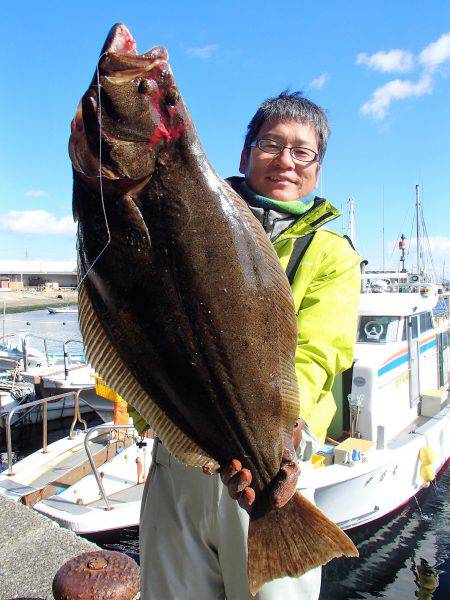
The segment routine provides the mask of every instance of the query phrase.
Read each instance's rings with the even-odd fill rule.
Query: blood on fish
[[[160,140],[164,139],[167,141],[172,140],[176,141],[186,128],[181,120],[176,126],[173,123],[178,113],[177,107],[167,107],[167,110],[169,117],[168,119],[164,117],[160,104],[160,100],[162,100],[166,93],[164,90],[159,90],[152,99],[151,102],[161,119],[160,125],[156,128],[149,142],[150,146],[154,147]]]
[[[149,142],[150,146],[153,147],[161,140],[164,139],[168,141],[170,140],[171,136],[169,132],[163,123],[162,122],[161,126],[155,129],[152,137]]]

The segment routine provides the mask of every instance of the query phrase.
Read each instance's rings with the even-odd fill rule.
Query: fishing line
[[[105,245],[96,257],[77,285],[77,291],[79,291],[81,285],[94,266],[111,242],[111,235],[104,202],[103,186],[102,179],[102,113],[101,90],[99,71],[99,63],[102,57],[108,53],[102,53],[99,58],[96,68],[96,73],[98,96],[99,120],[99,174],[100,194],[104,219],[108,236],[108,239]]]

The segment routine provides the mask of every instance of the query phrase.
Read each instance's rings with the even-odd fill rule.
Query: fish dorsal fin
[[[229,184],[225,182],[235,197],[235,203],[238,207],[242,218],[247,222],[247,226],[252,232],[267,269],[270,273],[270,279],[278,293],[272,317],[277,324],[275,331],[278,336],[278,351],[281,379],[280,388],[282,403],[282,417],[284,426],[288,429],[292,428],[292,423],[299,417],[300,411],[299,389],[295,369],[295,353],[297,341],[297,322],[295,306],[288,278],[280,266],[279,260],[269,239],[260,222],[255,218],[244,200]],[[286,338],[293,341],[292,346],[286,343]],[[283,337],[280,332],[286,332]]]
[[[197,467],[207,467],[215,471],[220,466],[177,427],[151,399],[124,363],[107,336],[103,327],[93,308],[84,284],[81,283],[79,293],[79,322],[88,360],[104,380],[106,384],[122,397],[140,413],[161,440],[169,452],[185,465]]]

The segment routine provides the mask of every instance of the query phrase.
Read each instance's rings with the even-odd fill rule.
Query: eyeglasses
[[[293,160],[299,163],[306,164],[314,161],[317,159],[318,153],[308,148],[300,147],[289,147],[268,138],[263,138],[253,141],[249,146],[250,148],[257,147],[263,152],[275,155],[281,154],[284,149],[288,149]]]

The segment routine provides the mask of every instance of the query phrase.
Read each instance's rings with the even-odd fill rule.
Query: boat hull
[[[418,426],[396,437],[386,449],[374,450],[369,454],[367,463],[357,462],[353,466],[333,465],[312,470],[300,483],[305,487],[315,487],[315,500],[317,505],[330,518],[345,530],[372,522],[395,510],[413,498],[426,484],[419,473],[422,465],[419,459],[419,453],[422,447],[429,446],[435,451],[436,459],[432,468],[438,473],[447,463],[450,456],[450,406],[446,405],[433,419],[418,419]]]

